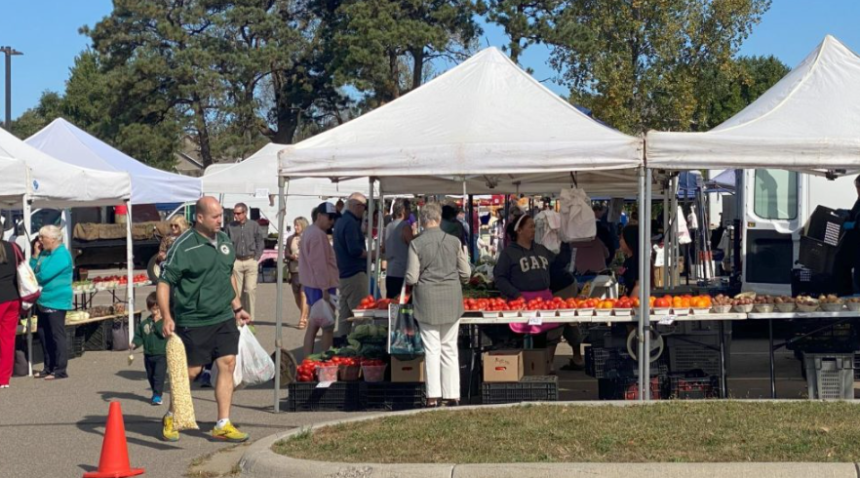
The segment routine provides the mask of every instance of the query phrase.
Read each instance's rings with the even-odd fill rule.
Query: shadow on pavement
[[[124,422],[126,433],[126,439],[128,443],[150,448],[157,450],[169,450],[180,449],[179,447],[167,444],[158,440],[161,435],[161,423],[160,419],[153,419],[152,417],[137,415],[124,415]],[[82,431],[88,433],[103,436],[103,430],[108,417],[104,416],[91,416],[85,417],[76,423],[77,428]],[[129,436],[130,434],[141,435],[152,438],[144,439],[133,436]]]
[[[117,377],[118,376],[125,379],[135,381],[142,381],[145,385],[147,382],[147,376],[145,371],[133,370],[120,370],[116,372]]]
[[[79,464],[78,467],[86,473],[87,472],[94,472],[98,470],[98,467],[96,466],[83,464]]]
[[[116,400],[123,401],[123,400],[138,401],[146,403],[150,403],[150,399],[146,396],[133,393],[129,393],[108,391],[96,392],[101,395],[103,401],[108,402]]]

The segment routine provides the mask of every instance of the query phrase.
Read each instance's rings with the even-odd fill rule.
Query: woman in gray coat
[[[467,282],[470,276],[470,268],[466,253],[459,239],[440,230],[441,208],[437,203],[429,203],[419,212],[425,231],[410,243],[407,268],[405,280],[407,284],[413,286],[412,298],[415,318],[419,322],[421,336],[425,350],[425,370],[428,407],[436,407],[443,399],[447,405],[456,405],[460,398],[459,364],[457,343],[459,320],[463,313],[462,283]]]

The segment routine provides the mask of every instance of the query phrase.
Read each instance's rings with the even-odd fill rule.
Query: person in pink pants
[[[8,242],[0,240],[0,389],[9,387],[10,379],[12,374],[15,354],[15,339],[21,305],[19,297],[17,277],[17,266],[15,246]]]

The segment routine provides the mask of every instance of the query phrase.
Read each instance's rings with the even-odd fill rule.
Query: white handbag
[[[41,293],[41,288],[39,285],[34,272],[20,250],[15,244],[11,244],[16,256],[16,266],[19,294],[23,310],[29,310],[35,304]]]

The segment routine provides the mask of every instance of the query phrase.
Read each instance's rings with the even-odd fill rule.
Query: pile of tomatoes
[[[302,382],[311,382],[315,381],[315,369],[323,362],[314,361],[308,360],[310,359],[305,359],[297,368],[297,381]]]
[[[393,303],[398,303],[390,299],[384,298],[377,301],[374,297],[369,295],[362,299],[359,306],[358,305],[357,310],[388,310],[388,306]]]
[[[486,311],[490,312],[501,311],[516,311],[525,310],[529,311],[542,310],[592,309],[599,308],[609,309],[618,308],[634,308],[639,306],[639,300],[627,298],[602,300],[594,298],[575,298],[563,299],[559,297],[555,297],[550,300],[545,300],[541,298],[537,298],[527,301],[522,297],[509,301],[499,298],[485,298],[479,299],[467,298],[462,302],[466,311]]]
[[[635,309],[640,306],[640,302],[638,298],[625,297],[627,296],[616,299],[604,299],[599,301],[595,308],[604,310],[611,309]]]

